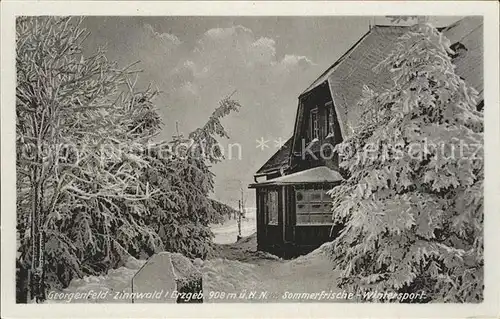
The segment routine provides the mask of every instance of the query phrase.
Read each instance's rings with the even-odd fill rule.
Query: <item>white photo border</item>
[[[206,1],[168,1],[162,2],[116,1],[2,1],[1,6],[1,214],[1,317],[8,318],[28,317],[45,318],[89,317],[94,318],[125,317],[129,318],[164,317],[219,317],[223,318],[272,317],[370,317],[457,318],[474,317],[499,318],[499,295],[500,275],[497,233],[500,225],[500,166],[497,161],[500,157],[499,52],[499,4],[495,1],[437,1],[433,2],[403,1],[340,1],[336,2],[320,1],[305,2],[301,1],[266,2]],[[16,236],[15,139],[15,17],[20,15],[135,16],[204,16],[208,15],[225,16],[315,16],[410,15],[455,16],[480,15],[484,17],[484,68],[485,126],[485,178],[484,199],[485,215],[484,228],[485,279],[484,302],[477,304],[375,304],[371,303],[355,304],[344,303],[318,304],[311,303],[243,304],[192,304],[188,305],[160,304],[15,304],[15,240]]]

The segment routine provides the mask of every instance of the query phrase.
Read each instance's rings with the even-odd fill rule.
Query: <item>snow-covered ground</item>
[[[331,294],[341,292],[337,287],[336,281],[338,274],[332,270],[332,263],[327,254],[331,248],[331,244],[327,243],[307,255],[291,260],[283,260],[275,256],[262,252],[256,251],[255,218],[255,210],[250,210],[242,221],[242,236],[248,236],[236,242],[238,228],[235,220],[231,220],[222,225],[213,225],[217,246],[212,256],[201,265],[201,270],[203,277],[204,302],[296,302],[307,301],[307,298],[296,298],[296,293],[321,293],[325,294],[321,300],[308,300],[316,302],[346,302],[345,298],[337,298],[332,300]],[[70,294],[90,292],[108,292],[105,298],[81,300],[74,299],[69,302],[114,303],[118,302],[127,303],[131,301],[123,298],[113,299],[118,293],[131,291],[131,278],[146,261],[129,258],[125,266],[108,272],[106,276],[88,276],[82,279],[74,279],[68,287],[60,292]],[[49,300],[46,302],[68,302],[67,298],[63,300]]]
[[[131,280],[134,275],[146,261],[137,259],[130,257],[128,261],[124,266],[117,269],[113,269],[108,271],[107,275],[95,276],[87,276],[81,279],[73,279],[68,287],[60,291],[48,291],[46,303],[130,303],[132,299],[122,298],[115,298],[122,292],[127,293],[131,293]],[[99,294],[93,296],[92,293]],[[85,298],[85,294],[89,295]]]
[[[267,256],[258,252],[246,251],[250,245],[255,242],[255,235],[234,244],[234,250],[242,250],[240,256],[251,255],[262,260],[249,259],[245,262],[223,258],[215,258],[204,261],[201,267],[203,282],[204,302],[303,302],[307,301],[318,302],[342,302],[349,301],[344,298],[338,298],[332,299],[331,294],[342,292],[337,287],[336,283],[337,273],[332,270],[332,264],[327,254],[331,244],[327,243],[309,254],[295,259],[286,261],[272,256]],[[47,303],[62,302],[80,303],[84,302],[95,303],[130,303],[130,300],[122,298],[115,299],[122,292],[131,292],[131,279],[145,261],[137,260],[130,258],[126,265],[118,269],[109,271],[106,276],[90,276],[72,281],[69,287],[59,293],[65,293],[66,298],[61,300],[48,300]],[[69,301],[68,296],[89,291],[107,293],[105,298],[73,299]],[[323,294],[323,299],[309,300],[303,297],[297,298],[297,294],[310,293]]]
[[[254,259],[247,262],[217,258],[213,260],[206,261],[203,268],[203,290],[208,302],[337,302],[344,302],[348,301],[337,286],[338,273],[332,270],[333,266],[327,254],[330,248],[331,243],[326,243],[319,248],[307,255],[291,260],[286,260],[266,258],[259,261]],[[321,299],[307,299],[314,294],[323,294]],[[224,292],[225,297],[216,298],[217,292]]]
[[[238,228],[237,219],[227,220],[224,224],[215,224],[210,226],[215,236],[214,242],[218,244],[228,244],[236,242],[238,233]],[[241,232],[243,237],[249,236],[256,231],[256,212],[255,208],[246,208],[245,218],[242,218],[241,227]]]

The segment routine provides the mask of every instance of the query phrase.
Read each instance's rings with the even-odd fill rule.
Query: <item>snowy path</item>
[[[308,300],[292,298],[294,293],[333,293],[342,292],[336,285],[338,274],[332,270],[332,264],[326,253],[330,244],[326,244],[307,255],[291,260],[260,258],[258,253],[246,249],[253,244],[249,241],[243,244],[223,245],[223,256],[238,258],[245,258],[246,262],[240,262],[235,260],[221,259],[210,260],[205,262],[203,283],[205,293],[210,296],[210,292],[224,291],[229,296],[235,292],[238,296],[243,292],[256,291],[258,296],[261,292],[267,292],[267,297],[262,299],[210,299],[206,302],[304,302]],[[325,299],[320,302],[333,302],[331,300]],[[341,299],[334,302],[347,302]],[[256,254],[255,258],[251,258],[252,254]],[[319,300],[309,300],[314,303]],[[241,249],[240,253],[236,252]]]
[[[215,236],[213,241],[218,244],[230,244],[236,242],[237,237],[238,233],[238,227],[236,218],[235,219],[227,220],[224,224],[220,225],[212,225],[211,228]],[[255,210],[249,208],[246,214],[246,218],[242,218],[241,229],[243,238],[252,234],[256,231],[256,227]]]
[[[293,293],[330,293],[342,292],[337,288],[336,281],[338,274],[332,270],[332,264],[326,253],[329,249],[328,243],[307,255],[291,260],[283,260],[269,254],[256,251],[255,215],[249,214],[242,224],[242,236],[253,234],[236,242],[237,230],[237,225],[234,219],[223,225],[214,225],[215,241],[218,244],[213,256],[204,262],[202,268],[203,280],[204,302],[303,302],[307,300],[293,298]],[[86,302],[111,303],[118,302],[126,303],[131,301],[123,299],[117,300],[113,299],[113,295],[119,292],[130,292],[130,283],[133,276],[145,261],[131,258],[124,267],[110,271],[104,276],[88,276],[82,279],[76,279],[62,292],[66,292],[109,291],[107,298],[100,300],[87,300]],[[345,302],[346,300],[332,300],[324,299],[319,302]],[[257,298],[245,298],[255,292]],[[62,300],[50,300],[46,302],[69,302]],[[261,293],[266,293],[265,298],[259,298]],[[85,302],[79,299],[70,302]],[[314,303],[319,300],[308,300]],[[222,292],[226,298],[221,297]]]

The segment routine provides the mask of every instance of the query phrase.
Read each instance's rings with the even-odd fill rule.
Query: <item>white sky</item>
[[[233,148],[233,157],[215,166],[216,186],[214,197],[235,207],[243,185],[249,206],[254,203],[254,192],[246,189],[247,185],[253,181],[253,175],[277,149],[273,140],[281,138],[285,140],[292,134],[298,95],[367,31],[370,24],[391,24],[385,17],[87,17],[84,24],[91,34],[86,43],[88,54],[100,46],[106,46],[108,58],[123,65],[141,60],[140,84],[154,83],[163,93],[156,101],[165,124],[161,137],[167,139],[175,132],[175,122],[179,123],[181,132],[187,133],[203,124],[220,99],[237,89],[235,96],[243,106],[241,112],[230,115],[223,122],[231,137],[230,141],[221,141],[223,146],[229,143],[241,144],[242,155],[240,160],[235,154],[238,148]],[[437,26],[448,25],[461,17],[434,17],[429,20]],[[262,138],[270,141],[264,150],[256,148],[256,140]]]

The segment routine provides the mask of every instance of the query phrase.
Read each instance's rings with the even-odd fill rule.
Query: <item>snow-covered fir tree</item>
[[[341,167],[345,169],[349,176],[346,182],[331,191],[334,202],[333,216],[337,222],[345,224],[344,230],[334,242],[332,257],[337,269],[341,270],[341,287],[354,287],[364,290],[412,292],[425,291],[428,301],[479,302],[483,300],[483,192],[484,166],[482,150],[483,138],[483,116],[476,109],[479,94],[454,72],[449,41],[437,30],[429,24],[417,24],[399,39],[394,50],[377,68],[392,72],[393,86],[377,93],[365,87],[360,104],[365,110],[361,121],[354,134],[339,145],[338,149],[342,156]]]
[[[169,143],[161,143],[154,147],[149,158],[150,166],[146,171],[145,178],[156,188],[160,189],[162,194],[158,199],[148,202],[147,207],[150,212],[148,223],[160,236],[164,250],[182,253],[186,256],[194,258],[199,257],[204,258],[211,252],[213,234],[209,226],[212,222],[221,220],[224,210],[219,210],[220,205],[214,205],[213,200],[208,197],[214,190],[214,175],[210,170],[211,165],[220,161],[224,158],[216,137],[227,138],[227,133],[219,121],[231,112],[240,110],[240,103],[228,97],[222,100],[204,125],[192,132],[185,138],[181,135],[176,135]]]

